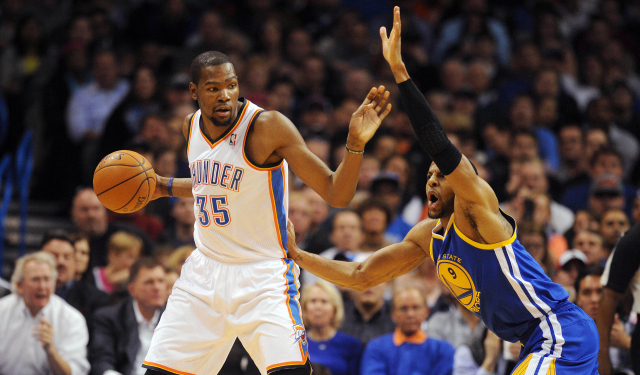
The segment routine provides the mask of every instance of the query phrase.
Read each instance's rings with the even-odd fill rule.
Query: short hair
[[[608,146],[607,146],[599,148],[597,151],[595,151],[590,161],[590,167],[594,167],[598,159],[602,156],[613,156],[617,158],[622,166],[624,166],[624,160],[621,154],[617,150],[612,147]]]
[[[386,227],[390,224],[393,216],[392,212],[388,206],[381,200],[376,198],[370,198],[363,201],[357,208],[357,212],[361,219],[362,219],[364,213],[373,209],[377,209],[384,212],[386,219]]]
[[[150,257],[142,257],[135,262],[131,267],[129,276],[128,283],[129,284],[135,281],[139,273],[142,268],[149,269],[153,269],[159,267],[165,270],[165,268],[156,260]]]
[[[62,229],[51,229],[46,232],[40,245],[40,249],[44,248],[46,244],[53,240],[58,240],[63,241],[68,243],[75,249],[74,241],[68,233],[68,232]]]
[[[329,295],[329,299],[335,310],[335,314],[330,323],[333,328],[337,328],[340,327],[344,318],[344,308],[341,296],[339,292],[335,286],[323,280],[320,280],[314,283],[304,285],[301,290],[300,305],[303,311],[308,300],[308,293],[313,287],[317,287],[323,290]]]
[[[11,278],[11,290],[13,293],[17,293],[17,285],[24,280],[24,269],[26,265],[30,262],[34,262],[44,264],[48,264],[52,271],[52,282],[54,283],[57,278],[57,274],[55,258],[52,254],[43,251],[39,251],[24,256],[18,259],[16,263],[14,271]]]
[[[108,252],[113,251],[116,255],[134,247],[137,247],[141,251],[143,246],[143,242],[140,237],[131,233],[124,231],[117,231],[109,237],[107,245]]]
[[[172,251],[169,255],[166,263],[168,268],[175,271],[179,273],[182,266],[186,260],[192,253],[195,249],[195,247],[191,245],[186,245],[179,247]]]
[[[394,290],[391,302],[392,311],[396,308],[395,301],[396,297],[402,293],[413,290],[417,291],[419,295],[423,301],[425,307],[428,307],[426,295],[422,289],[416,286],[410,285],[408,285]]]
[[[602,266],[596,265],[590,265],[583,268],[580,272],[576,279],[574,286],[575,291],[577,296],[580,290],[580,284],[583,279],[588,276],[602,276],[604,270]]]
[[[211,66],[215,66],[224,64],[229,63],[233,65],[233,63],[229,57],[225,54],[221,52],[217,51],[209,51],[201,54],[196,57],[192,62],[190,68],[192,82],[197,86],[201,77],[201,72],[203,68]]]

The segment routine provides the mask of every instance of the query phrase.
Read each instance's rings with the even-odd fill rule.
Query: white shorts
[[[223,365],[237,336],[263,375],[279,370],[304,366],[308,358],[308,349],[299,300],[299,267],[291,259],[274,259],[251,263],[233,264],[221,263],[206,256],[196,249],[184,264],[180,277],[176,282],[166,308],[154,333],[143,367],[169,374],[217,374]]]

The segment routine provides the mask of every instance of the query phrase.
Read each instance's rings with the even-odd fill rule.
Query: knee
[[[304,366],[297,367],[293,368],[289,368],[280,370],[275,370],[269,373],[271,375],[309,375],[313,372],[312,371],[311,365],[309,360],[308,359]]]

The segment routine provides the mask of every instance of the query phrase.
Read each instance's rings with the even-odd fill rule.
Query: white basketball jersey
[[[286,258],[288,203],[288,166],[285,160],[276,165],[263,167],[256,166],[249,160],[245,150],[248,131],[263,109],[246,99],[240,98],[242,105],[236,120],[222,136],[215,140],[208,139],[201,129],[201,110],[197,111],[190,120],[187,150],[194,200],[194,211],[196,218],[194,236],[198,249],[208,256],[220,261],[232,263],[249,262],[277,258]]]

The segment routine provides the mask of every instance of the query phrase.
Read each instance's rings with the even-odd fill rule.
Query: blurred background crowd
[[[148,158],[160,176],[190,177],[181,128],[184,117],[198,109],[188,92],[190,62],[200,53],[214,49],[230,55],[239,78],[241,95],[268,110],[278,110],[294,122],[313,153],[334,169],[342,159],[350,118],[372,86],[383,84],[391,91],[394,108],[365,150],[356,197],[347,210],[335,210],[293,176],[288,210],[301,249],[350,262],[402,239],[413,225],[426,217],[425,188],[429,157],[419,149],[390,71],[381,54],[379,26],[390,26],[393,4],[402,7],[402,51],[408,71],[437,114],[452,142],[471,160],[496,192],[503,210],[517,220],[519,240],[553,280],[564,286],[578,305],[597,317],[602,268],[619,236],[640,219],[640,1],[636,0],[374,0],[208,0],[1,0],[0,5],[0,155],[15,153],[25,132],[32,132],[33,170],[28,187],[29,198],[28,253],[40,250],[54,254],[56,287],[50,291],[83,313],[92,373],[135,373],[138,369],[106,366],[105,340],[113,330],[93,321],[132,301],[160,312],[184,261],[193,249],[193,199],[155,200],[134,215],[108,213],[90,187],[95,166],[108,153],[122,149],[136,150]],[[409,343],[417,332],[444,342],[441,355],[420,361],[421,366],[445,357],[441,373],[474,374],[483,369],[505,375],[517,361],[519,347],[492,338],[478,319],[460,306],[438,279],[432,260],[428,260],[412,273],[363,293],[338,289],[302,272],[302,304],[311,354],[320,374],[376,374],[384,356],[366,345],[372,340],[400,330]],[[637,320],[627,303],[620,306],[612,334],[612,357],[616,369],[629,372],[629,336]],[[16,274],[17,242],[11,230],[17,212],[15,199],[6,218],[2,275],[6,281]],[[252,373],[251,361],[237,344],[223,370],[230,374]],[[155,295],[135,288],[147,275],[156,289]],[[137,362],[135,353],[114,362]],[[78,373],[90,368],[77,358]]]

